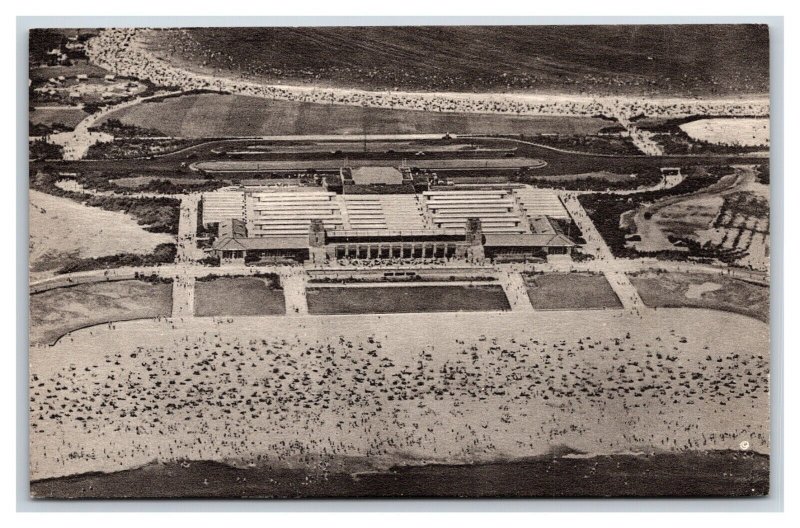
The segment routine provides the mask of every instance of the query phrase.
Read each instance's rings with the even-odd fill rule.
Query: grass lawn
[[[73,78],[81,73],[93,78],[101,78],[110,72],[102,68],[85,62],[81,62],[70,66],[54,66],[34,68],[29,71],[29,76],[32,81],[45,81],[50,78],[56,78],[59,76],[64,76],[68,78]]]
[[[528,293],[532,306],[537,310],[560,310],[622,308],[622,304],[606,279],[602,274],[586,273],[546,273],[525,276]]]
[[[501,286],[481,286],[358,287],[308,288],[307,293],[309,313],[314,314],[402,313],[465,311],[505,311],[511,308]]]
[[[239,136],[310,134],[362,134],[366,130],[367,134],[406,133],[525,134],[551,133],[568,134],[592,134],[614,123],[608,120],[590,117],[535,116],[514,116],[483,114],[464,114],[369,108],[273,100],[248,96],[213,94],[197,94],[141,103],[109,114],[106,119],[118,119],[126,124],[147,128],[154,128],[168,135],[189,138]]]
[[[83,109],[77,107],[72,109],[60,108],[48,108],[41,105],[29,113],[29,119],[32,124],[40,124],[51,125],[55,123],[59,123],[67,126],[73,128],[82,120],[87,116]]]
[[[160,282],[154,283],[137,280],[123,280],[123,281],[92,283],[54,289],[30,296],[30,344],[52,343],[61,336],[74,330],[88,326],[109,322],[171,315],[172,307],[172,282]]]
[[[270,288],[264,279],[251,277],[219,277],[211,280],[197,281],[195,285],[195,315],[202,316],[270,315],[285,314],[285,304],[283,291]]]
[[[769,288],[726,276],[697,273],[663,272],[648,271],[630,275],[631,280],[645,304],[651,307],[695,307],[734,312],[755,318],[768,323],[770,309]]]

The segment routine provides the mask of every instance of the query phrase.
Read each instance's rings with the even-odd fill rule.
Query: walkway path
[[[222,276],[253,275],[259,273],[274,273],[285,275],[287,266],[265,266],[253,267],[242,265],[217,267],[205,266],[195,263],[190,266],[179,266],[175,264],[163,264],[158,266],[128,267],[92,270],[54,276],[31,282],[28,290],[33,293],[76,284],[130,279],[136,275],[145,276],[153,275],[166,278],[174,278],[181,275],[189,275],[196,278],[211,274]],[[614,259],[613,266],[615,272],[632,273],[650,270],[660,270],[668,272],[695,273],[724,276],[769,286],[769,277],[766,273],[738,268],[730,268],[692,262],[663,261],[654,259]],[[589,272],[604,272],[609,265],[601,261],[547,263],[526,265],[518,264],[509,265],[503,264],[489,265],[479,268],[472,264],[462,266],[466,274],[475,273],[481,269],[487,272],[495,270],[554,272],[582,271]],[[313,268],[318,271],[329,269],[333,272],[359,271],[356,267],[332,266],[328,268]],[[393,265],[391,269],[419,269],[420,265]],[[294,273],[305,273],[305,267],[296,267]],[[457,271],[458,266],[450,266]]]
[[[604,275],[619,299],[625,309],[638,313],[646,308],[639,295],[638,291],[624,272],[616,271],[605,271]]]
[[[389,282],[376,278],[374,282],[361,282],[357,281],[345,282],[312,282],[308,281],[308,287],[317,289],[320,288],[400,288],[417,287],[438,286],[463,286],[475,287],[497,285],[494,281],[447,280],[437,281],[432,280],[420,281],[399,281]]]
[[[173,299],[172,318],[189,318],[194,316],[195,282],[195,277],[188,274],[181,274],[173,280]]]
[[[182,195],[181,200],[180,211],[179,230],[177,240],[177,258],[178,262],[189,262],[201,260],[206,256],[202,249],[197,247],[198,207],[201,197],[199,193]]]
[[[644,310],[644,306],[635,287],[630,281],[627,275],[619,265],[622,259],[616,258],[591,220],[588,216],[574,193],[565,193],[562,200],[571,216],[582,233],[587,243],[584,247],[596,260],[595,266],[604,272],[606,277],[625,308],[632,311]]]
[[[106,133],[89,130],[101,120],[113,112],[151,99],[180,94],[182,90],[177,91],[161,92],[157,94],[143,97],[139,97],[103,108],[97,112],[86,117],[71,131],[49,135],[49,141],[64,148],[63,159],[68,160],[78,160],[83,159],[91,146],[101,142],[110,142],[114,140],[114,136]]]
[[[610,261],[614,259],[613,254],[578,200],[577,193],[569,192],[560,193],[562,201],[573,220],[582,233],[586,243],[583,248],[585,252],[592,255],[597,259],[605,261]]]
[[[533,310],[527,291],[527,286],[521,274],[516,271],[501,271],[498,277],[511,307],[512,311],[519,311],[532,312]]]
[[[660,144],[656,142],[652,133],[640,129],[631,122],[629,118],[629,111],[621,107],[612,106],[612,115],[626,130],[626,136],[630,138],[633,144],[644,154],[650,156],[662,156],[664,152]]]
[[[308,307],[306,293],[306,283],[307,277],[303,269],[296,271],[283,271],[281,274],[281,282],[284,293],[287,314],[291,315],[295,314],[304,315],[308,314]]]

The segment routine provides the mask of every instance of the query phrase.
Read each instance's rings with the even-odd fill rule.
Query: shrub
[[[579,196],[579,201],[614,255],[618,257],[636,258],[646,254],[626,246],[626,236],[631,233],[620,227],[620,218],[622,214],[635,209],[646,203],[651,203],[665,197],[691,194],[707,187],[717,182],[720,176],[732,173],[733,169],[729,167],[708,167],[705,171],[689,176],[673,188],[625,195],[611,194],[583,194]],[[689,245],[690,252],[671,251],[647,254],[659,258],[663,257],[684,260],[690,256],[698,256]]]
[[[166,198],[111,196],[97,196],[68,191],[58,187],[54,184],[63,177],[50,168],[46,167],[30,176],[30,184],[31,188],[53,195],[68,198],[77,202],[111,211],[124,212],[133,216],[147,231],[161,233],[177,234],[180,210],[180,202],[176,199]],[[79,175],[78,181],[90,188],[102,190],[117,190],[114,185],[108,182],[107,176],[99,172]]]
[[[36,140],[29,143],[29,154],[30,160],[63,159],[63,148],[59,145],[55,145],[42,140]]]
[[[81,259],[71,263],[63,267],[56,272],[59,274],[63,274],[102,269],[125,267],[142,267],[174,262],[177,251],[176,245],[171,243],[167,243],[156,246],[152,253],[144,255],[125,253],[107,256]]]

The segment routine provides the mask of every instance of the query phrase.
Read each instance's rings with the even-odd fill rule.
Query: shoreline
[[[168,50],[171,44],[163,38],[171,31],[198,29],[196,28],[147,28],[138,44],[147,52],[162,60],[169,62],[174,66],[201,75],[224,77],[239,82],[251,82],[259,84],[295,87],[312,86],[318,89],[345,90],[359,90],[366,91],[456,95],[467,94],[484,95],[539,96],[565,98],[606,98],[623,99],[676,101],[693,100],[704,101],[723,100],[730,101],[769,100],[769,93],[761,91],[737,92],[720,96],[708,94],[701,95],[684,93],[680,94],[660,95],[643,91],[639,93],[623,91],[621,95],[610,87],[606,90],[601,88],[594,93],[586,89],[578,89],[572,90],[567,86],[560,88],[494,90],[490,89],[465,91],[421,89],[409,87],[399,88],[395,87],[348,84],[344,81],[324,80],[305,81],[300,78],[281,80],[278,76],[256,75],[226,68],[205,66],[179,54],[171,54]]]
[[[467,464],[397,465],[382,471],[340,472],[309,472],[302,468],[240,467],[220,462],[196,460],[164,464],[154,462],[135,468],[108,473],[94,472],[30,481],[30,495],[37,500],[97,498],[253,498],[458,497],[569,497],[638,496],[642,497],[691,496],[761,496],[769,493],[769,455],[731,451],[710,450],[669,453],[601,455],[584,458],[549,455]]]
[[[176,85],[185,90],[208,89],[275,99],[384,108],[459,113],[490,113],[520,115],[605,115],[625,121],[638,114],[675,117],[693,115],[769,115],[769,96],[747,100],[736,98],[696,99],[672,97],[599,96],[560,94],[556,95],[538,94],[389,91],[375,91],[282,84],[270,84],[232,79],[197,73],[177,67],[151,53],[141,41],[142,30],[104,30],[87,44],[87,54],[91,62],[121,75],[148,79],[156,84]]]

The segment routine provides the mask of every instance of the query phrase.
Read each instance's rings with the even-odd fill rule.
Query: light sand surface
[[[701,299],[704,293],[720,290],[723,287],[719,284],[711,282],[705,282],[701,284],[690,284],[687,289],[685,296],[690,299]]]
[[[324,470],[335,457],[364,456],[378,468],[398,463],[479,461],[543,454],[560,445],[591,453],[695,449],[736,449],[744,439],[758,452],[769,452],[769,326],[734,314],[691,309],[659,309],[640,318],[618,312],[468,313],[336,316],[197,318],[184,322],[135,321],[77,331],[53,347],[31,349],[31,475],[33,479],[99,470],[121,470],[155,460],[212,459],[282,466],[301,465]]]
[[[681,129],[694,139],[714,144],[750,146],[761,146],[768,147],[770,143],[770,123],[769,118],[711,118],[694,121],[680,125]]]
[[[29,244],[31,268],[34,271],[45,271],[63,266],[69,259],[98,257],[123,253],[148,254],[159,244],[174,242],[174,237],[168,234],[148,232],[126,213],[106,211],[96,207],[87,206],[66,198],[51,195],[30,189],[30,235]]]

